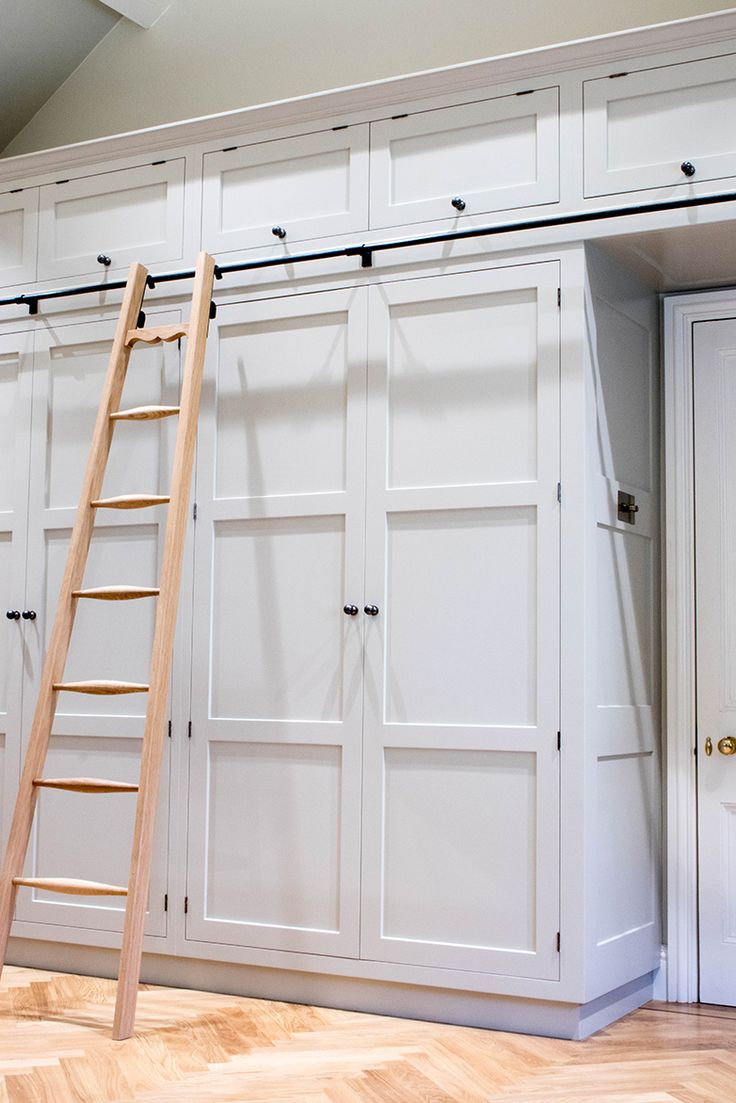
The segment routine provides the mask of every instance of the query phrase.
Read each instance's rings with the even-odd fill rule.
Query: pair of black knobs
[[[9,610],[5,613],[8,620],[17,620],[21,619],[34,621],[37,615],[35,610],[24,610],[22,613],[17,610]]]
[[[343,610],[346,615],[353,616],[358,615],[359,610],[357,606],[352,604],[346,604]],[[378,615],[379,611],[378,607],[374,605],[366,605],[364,608],[364,613],[370,616],[374,616]]]

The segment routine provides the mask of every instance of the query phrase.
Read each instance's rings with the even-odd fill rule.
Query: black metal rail
[[[712,206],[736,201],[736,191],[723,194],[684,198],[555,215],[520,221],[386,241],[378,241],[340,248],[221,264],[215,267],[216,279],[232,273],[345,257],[360,257],[362,268],[372,267],[372,253],[425,245],[438,244],[520,232],[609,220],[618,217]],[[36,315],[41,301],[121,289],[125,287],[126,279],[38,291],[0,299],[0,306],[19,305],[29,307],[29,314]],[[150,275],[147,281],[149,289],[161,284],[194,278],[194,268]]]

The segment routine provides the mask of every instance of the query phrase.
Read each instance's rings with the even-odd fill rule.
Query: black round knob
[[[685,176],[690,177],[694,176],[696,172],[696,169],[693,163],[689,161],[683,161],[680,166],[681,170]]]
[[[343,609],[345,614],[351,616],[355,616],[358,614],[359,610],[357,606],[353,604],[346,604]]]
[[[111,265],[111,258],[103,253],[97,255],[97,262],[106,267]]]
[[[372,605],[367,605],[363,608],[366,615],[373,616],[377,616],[379,612],[378,606]]]
[[[17,610],[7,610],[6,615],[7,619],[12,620],[16,620],[20,619],[21,613]]]
[[[37,615],[35,610],[24,610],[21,615],[24,620],[31,620],[31,621],[35,620]]]
[[[451,204],[458,212],[462,212],[466,208],[466,204],[464,200],[460,197],[455,197],[451,199]]]
[[[286,229],[281,226],[272,226],[272,234],[282,240],[288,235]]]

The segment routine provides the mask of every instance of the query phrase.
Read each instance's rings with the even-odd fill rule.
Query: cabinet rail
[[[535,230],[609,220],[620,217],[710,206],[736,201],[736,191],[714,195],[691,197],[560,214],[518,221],[389,240],[380,240],[337,248],[215,265],[215,278],[219,280],[232,273],[345,257],[359,257],[363,268],[372,267],[372,253],[391,250]],[[35,291],[0,299],[0,306],[28,306],[30,315],[36,315],[41,301],[123,289],[127,280],[120,279],[74,286]],[[149,275],[146,283],[150,290],[160,284],[192,279],[196,271],[192,268]]]

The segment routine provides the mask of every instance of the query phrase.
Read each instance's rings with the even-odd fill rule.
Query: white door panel
[[[89,275],[123,268],[135,261],[148,265],[180,259],[183,254],[184,158],[44,185],[40,190],[38,278],[42,280],[56,277]],[[110,257],[110,266],[104,267],[97,259],[98,255]]]
[[[234,148],[205,154],[202,247],[211,252],[273,246],[281,241],[287,249],[291,242],[364,230],[368,224],[368,125],[364,124]],[[286,232],[282,237],[273,235],[274,226]]]
[[[585,195],[590,196],[657,187],[690,184],[736,175],[736,140],[731,120],[736,106],[736,58],[732,55],[619,74],[616,79],[605,77],[584,82]],[[680,165],[690,161],[695,173],[687,177]]]
[[[194,659],[190,783],[187,940],[351,956],[358,954],[359,836],[361,728],[362,617],[346,615],[342,606],[362,602],[364,509],[366,292],[360,289],[222,307],[212,328],[198,450]]]
[[[115,324],[99,321],[50,328],[36,335],[34,370],[34,421],[29,520],[28,602],[37,610],[37,618],[27,630],[24,730],[30,729],[44,652],[51,629]],[[79,794],[42,790],[26,868],[28,875],[77,877],[127,884],[136,796]],[[46,771],[50,776],[97,776],[126,780],[137,780],[147,697],[143,694],[104,697],[64,693],[59,695]],[[114,678],[147,683],[156,603],[153,599],[129,602],[79,602],[65,673],[65,679]],[[84,581],[86,587],[123,583],[153,585],[157,582],[166,506],[140,511],[98,510]],[[148,422],[121,422],[115,430],[102,496],[136,492],[166,493],[176,427],[173,419]],[[124,903],[96,897],[78,901],[34,890],[20,890],[17,918],[31,924],[111,931],[121,930]],[[174,344],[139,349],[131,358],[121,406],[177,403],[180,353]],[[167,932],[164,905],[168,827],[168,764],[164,766],[146,934],[161,937]],[[179,321],[178,310],[149,315],[153,324]]]
[[[695,468],[697,687],[699,862],[700,999],[705,1002],[736,1005],[736,755],[729,757],[719,752],[719,740],[736,737],[736,505],[736,450],[733,427],[736,411],[736,319],[694,323],[693,332],[695,416]],[[707,754],[706,739],[711,740],[712,754]]]
[[[27,188],[0,195],[0,286],[4,286],[35,281],[36,275],[36,259],[38,224],[39,188]]]
[[[475,214],[559,201],[559,92],[557,87],[386,119],[371,124],[371,226],[375,228],[425,220],[454,218],[467,219]],[[451,200],[460,198],[466,206],[458,210]]]
[[[558,847],[559,521],[556,489],[559,476],[559,350],[556,264],[397,283],[371,289],[370,318],[366,601],[380,610],[366,619],[362,957],[372,959],[553,979],[558,976]]]
[[[32,385],[32,333],[20,333],[0,337],[0,438],[3,442],[3,457],[0,466],[0,763],[0,838],[4,842],[9,824],[18,778],[20,749],[23,666],[32,625],[29,621],[6,618],[6,611],[25,611],[25,576]]]

